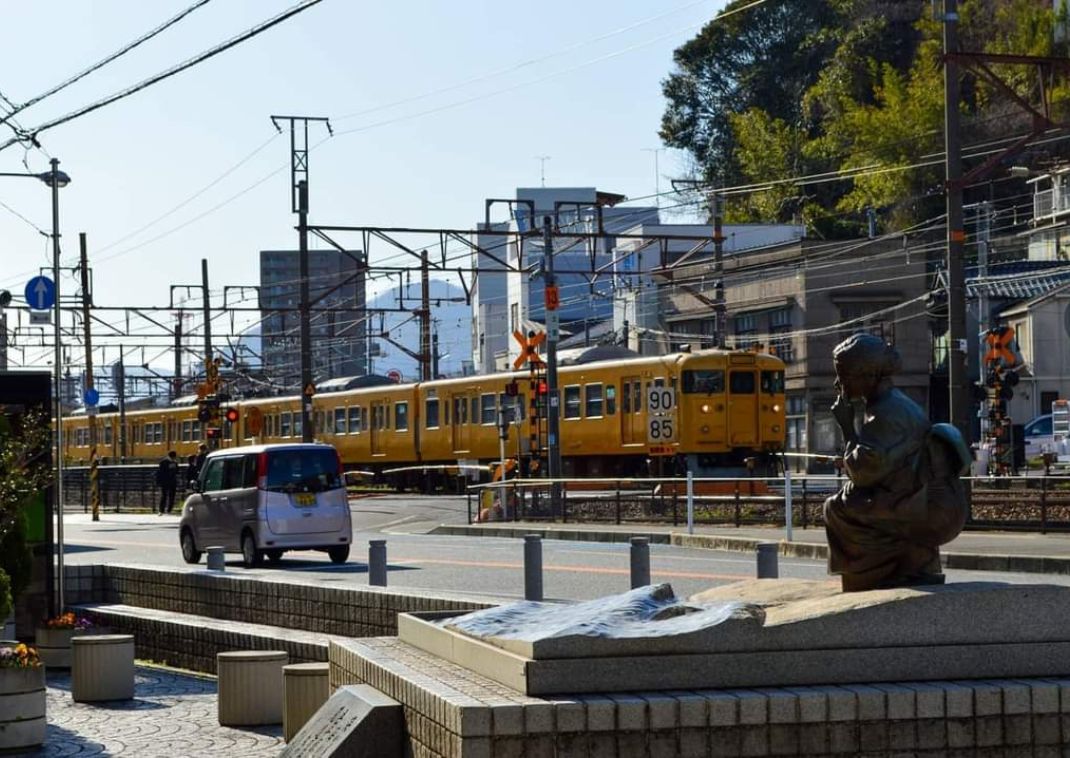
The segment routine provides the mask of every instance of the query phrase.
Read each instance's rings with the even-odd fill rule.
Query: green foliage
[[[10,589],[15,599],[29,584],[32,558],[27,542],[27,521],[24,509],[29,498],[49,485],[51,473],[46,464],[51,432],[47,417],[41,412],[30,412],[14,418],[0,417],[0,569],[10,580]]]
[[[17,598],[28,586],[31,578],[32,564],[32,554],[27,541],[27,520],[25,514],[18,513],[9,529],[0,538],[0,573],[4,574],[9,578],[12,597]]]
[[[755,185],[755,192],[730,195],[726,218],[736,221],[800,220],[825,233],[857,233],[867,208],[877,208],[886,227],[901,227],[935,214],[942,205],[943,94],[942,23],[934,19],[929,0],[783,0],[748,9],[707,25],[698,36],[675,51],[675,70],[662,85],[667,102],[660,132],[665,144],[688,151],[703,179],[721,186]],[[1068,28],[1066,1],[1057,13],[1050,3],[1033,0],[962,0],[959,7],[961,49],[1008,54],[1066,57],[1067,45],[1055,31]],[[962,81],[963,144],[969,145],[1029,132],[1032,123],[1015,98],[1039,103],[1040,88],[1034,66],[990,64],[1014,94],[966,71]],[[1064,75],[1046,82],[1055,121],[1070,117],[1070,88]],[[728,4],[726,12],[744,6],[741,0]],[[839,173],[851,178],[831,181]],[[793,181],[811,175],[815,180]]]

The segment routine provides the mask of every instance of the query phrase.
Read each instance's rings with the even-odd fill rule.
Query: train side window
[[[439,400],[434,396],[429,396],[425,402],[425,428],[431,429],[439,427]]]
[[[589,384],[585,386],[585,409],[584,413],[587,418],[603,417],[604,400],[603,395],[603,386],[600,382],[596,384]]]
[[[112,426],[103,426],[103,441],[106,446],[112,443]]]
[[[730,373],[729,386],[729,390],[731,394],[755,394],[755,374],[751,371],[733,371]]]
[[[390,405],[385,403],[380,406],[381,429],[388,430],[392,428],[392,417]]]
[[[637,381],[632,384],[633,394],[632,409],[634,413],[641,413],[643,409],[642,389],[641,382]]]
[[[344,431],[349,434],[358,434],[361,429],[361,415],[359,406],[354,406],[343,410],[346,425]]]
[[[622,382],[622,413],[626,414],[631,413],[631,401],[632,397],[631,392],[631,382]]]
[[[479,402],[479,398],[475,396],[470,398],[470,410],[469,419],[472,424],[477,424],[480,417]]]
[[[480,396],[480,423],[484,425],[494,425],[496,422],[496,416],[497,412],[495,395],[491,394],[485,394]]]
[[[616,386],[613,384],[608,384],[605,388],[605,412],[608,417],[616,414]]]
[[[280,415],[279,437],[289,437],[291,433],[291,425],[292,417],[290,413],[284,413]]]
[[[333,433],[336,435],[344,435],[347,431],[347,410],[344,408],[334,408],[334,424]]]
[[[395,427],[396,431],[408,431],[408,402],[396,402],[394,408]]]
[[[200,440],[202,436],[201,433],[201,425],[199,421],[192,421],[192,437],[193,441]]]
[[[303,436],[303,419],[301,413],[293,413],[293,437],[299,437]]]
[[[573,418],[581,418],[581,412],[580,386],[572,385],[564,387],[564,418],[568,419]]]

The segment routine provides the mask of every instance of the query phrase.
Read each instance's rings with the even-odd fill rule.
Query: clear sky
[[[317,147],[309,157],[312,223],[469,228],[482,217],[484,197],[510,197],[516,187],[539,185],[540,155],[544,155],[547,186],[592,186],[636,197],[654,192],[654,149],[663,105],[660,84],[672,67],[672,52],[724,6],[724,0],[621,1],[505,3],[486,0],[373,2],[326,1],[187,72],[39,136],[46,153],[14,146],[0,152],[0,171],[44,172],[51,154],[73,178],[60,199],[64,262],[77,261],[79,232],[87,232],[97,305],[167,305],[170,284],[199,283],[201,257],[208,259],[213,289],[258,282],[258,250],[296,247],[295,219],[289,206],[288,135],[275,138],[270,113],[330,116],[337,135]],[[3,2],[0,93],[19,104],[115,50],[190,5],[193,0],[117,0]],[[295,0],[214,0],[162,35],[72,87],[17,115],[28,129],[154,74],[293,6]],[[52,262],[47,241],[30,224],[48,231],[51,223],[48,189],[34,181],[0,177],[0,284],[20,296],[27,278]],[[661,188],[682,171],[682,155],[660,153]],[[62,286],[73,293],[74,280],[68,276]],[[314,126],[314,143],[327,134]]]

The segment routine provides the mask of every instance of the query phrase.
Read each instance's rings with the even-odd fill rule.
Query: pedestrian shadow
[[[108,755],[104,744],[87,739],[76,732],[59,725],[49,722],[46,728],[45,742],[38,751],[27,753],[19,753],[15,755],[56,756],[77,755],[81,756]]]

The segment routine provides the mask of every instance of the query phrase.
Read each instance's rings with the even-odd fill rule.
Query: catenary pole
[[[562,499],[561,482],[562,468],[560,444],[560,402],[558,385],[557,347],[559,323],[556,309],[557,293],[554,271],[552,218],[544,215],[543,222],[544,265],[544,283],[546,294],[546,337],[548,405],[548,434],[547,443],[549,475],[551,479],[551,509],[554,516],[562,512]]]
[[[968,415],[968,378],[966,372],[967,351],[964,252],[964,230],[961,173],[960,97],[959,64],[948,55],[959,53],[957,0],[944,0],[943,35],[944,48],[945,130],[947,214],[948,325],[948,371],[950,419],[968,441],[972,438]]]
[[[80,251],[80,272],[82,295],[81,299],[83,327],[83,335],[85,350],[85,378],[84,382],[86,393],[94,388],[90,311],[91,302],[90,297],[87,246],[86,232],[79,235]],[[99,521],[99,474],[98,465],[96,407],[91,408],[87,402],[86,407],[90,452],[89,457],[90,501],[91,505],[92,521]]]
[[[298,182],[298,219],[300,298],[300,346],[302,442],[313,442],[313,433],[311,422],[313,393],[310,312],[309,260],[307,219],[308,215],[308,188],[307,181],[302,180]]]

